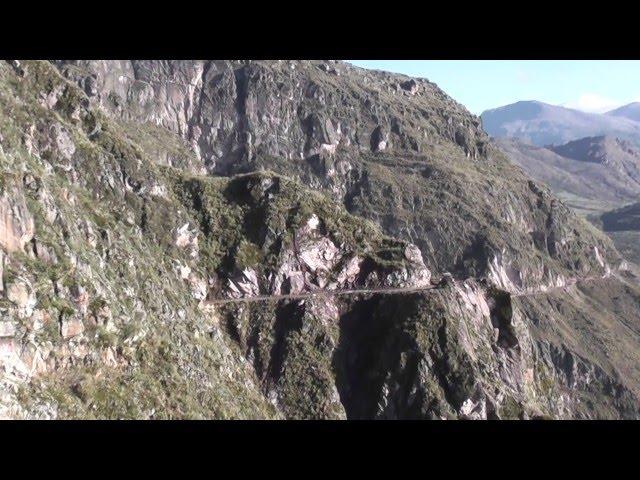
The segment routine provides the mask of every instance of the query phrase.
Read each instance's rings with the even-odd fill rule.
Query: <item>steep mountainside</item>
[[[483,127],[489,135],[495,138],[514,138],[537,146],[558,145],[582,138],[605,135],[622,138],[632,141],[636,144],[640,144],[640,123],[623,116],[605,114],[589,113],[536,101],[522,101],[513,104],[485,111],[481,115]]]
[[[123,121],[164,126],[189,142],[201,161],[190,168],[197,173],[230,174],[265,168],[299,179],[307,185],[330,192],[351,212],[376,222],[385,233],[417,244],[429,269],[440,272],[449,271],[460,278],[488,276],[500,285],[520,288],[556,282],[556,278],[573,276],[573,270],[601,269],[594,247],[612,263],[616,260],[604,237],[580,223],[567,208],[522,175],[498,150],[490,148],[478,120],[430,82],[382,72],[362,70],[339,62],[149,62],[145,61],[103,62],[59,62],[60,70],[88,92],[92,100]],[[172,157],[163,160],[172,165]]]
[[[640,199],[640,154],[636,148],[627,141],[605,136],[584,138],[555,147],[544,148],[530,145],[514,139],[496,139],[495,144],[515,163],[534,179],[546,184],[563,200],[577,212],[585,216],[598,226],[604,229],[625,258],[635,263],[640,261],[639,233],[631,228],[610,227],[617,222],[612,219],[626,219],[625,210],[618,212],[619,208]],[[602,223],[605,218],[612,223],[608,226]]]
[[[640,292],[609,240],[530,179],[490,144],[475,118],[429,82],[381,72],[368,72],[337,62],[12,62],[0,62],[0,121],[2,296],[0,303],[0,416],[26,418],[635,418],[640,417]]]
[[[569,142],[563,145],[548,147],[554,152],[564,157],[581,161],[602,164],[607,166],[612,170],[624,173],[636,181],[640,181],[640,154],[635,146],[624,140],[609,136],[600,136],[596,137],[588,137]]]

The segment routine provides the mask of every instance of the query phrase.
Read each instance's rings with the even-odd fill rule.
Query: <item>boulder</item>
[[[374,130],[371,136],[371,151],[377,152],[384,151],[388,146],[388,132],[381,126],[377,126]]]
[[[300,293],[304,291],[305,285],[304,276],[303,272],[294,272],[289,276],[287,277],[283,283],[283,293],[295,295]]]
[[[199,249],[198,242],[198,236],[197,231],[192,231],[189,229],[190,225],[188,222],[181,227],[177,228],[174,233],[174,241],[175,245],[179,248],[186,249],[190,251],[190,257],[196,257],[198,253]]]
[[[418,92],[419,86],[416,80],[414,79],[410,79],[400,84],[401,88],[406,92],[411,95],[415,95]]]
[[[259,295],[260,290],[256,271],[250,268],[247,268],[237,274],[232,278],[228,280],[228,294],[233,297],[238,297],[255,296]]]
[[[77,317],[66,317],[61,322],[61,327],[60,332],[63,338],[67,339],[81,334],[84,332],[84,325],[81,319]]]
[[[31,287],[26,282],[20,281],[16,281],[8,286],[6,294],[7,295],[7,299],[15,304],[18,310],[19,316],[24,316],[29,317],[33,313],[33,309],[37,303],[35,295]]]

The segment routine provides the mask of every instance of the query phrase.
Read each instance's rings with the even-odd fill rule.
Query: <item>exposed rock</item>
[[[234,279],[229,279],[228,284],[229,294],[233,296],[255,296],[259,294],[260,288],[258,284],[258,279],[256,273],[253,269],[245,269],[238,274]]]
[[[81,319],[76,317],[69,317],[61,320],[60,334],[66,339],[82,334],[84,331],[84,325]]]
[[[53,264],[57,263],[57,258],[54,252],[44,245],[39,241],[35,237],[31,240],[33,247],[33,253],[40,259],[44,262],[49,264]]]
[[[35,232],[35,227],[33,218],[28,209],[22,192],[17,188],[7,191],[3,191],[0,197],[0,246],[9,253],[14,251],[23,250],[24,246],[30,241]]]
[[[401,88],[411,95],[415,95],[418,92],[419,86],[416,80],[415,79],[411,79],[401,83]]]
[[[376,152],[382,151],[386,149],[388,145],[388,135],[385,131],[382,126],[377,126],[374,130],[371,136],[371,150]]]
[[[357,256],[353,256],[344,262],[343,268],[339,272],[336,278],[337,285],[351,285],[356,281],[357,276],[360,272],[362,263],[363,260]]]
[[[188,277],[188,282],[191,288],[192,297],[198,300],[203,300],[207,297],[208,291],[208,285],[206,281],[196,275],[193,274]]]
[[[197,233],[189,230],[189,223],[187,223],[175,230],[174,239],[175,245],[179,248],[183,248],[189,250],[191,256],[193,257],[197,256],[199,250],[198,239]]]
[[[2,135],[3,194],[12,207],[21,194],[38,230],[28,249],[3,249],[5,288],[1,319],[15,324],[14,334],[4,338],[0,369],[0,414],[33,418],[493,418],[640,418],[640,341],[635,333],[640,295],[636,285],[616,271],[618,256],[606,239],[574,215],[546,189],[531,181],[488,143],[477,119],[429,82],[397,75],[361,70],[339,62],[193,61],[55,62],[65,78],[49,62],[23,61],[21,78],[9,64],[0,62],[0,128]],[[431,274],[453,273],[435,288],[431,288]]]
[[[95,325],[109,326],[112,325],[112,321],[113,317],[110,307],[106,304],[102,304],[91,312],[91,318]]]
[[[73,285],[70,290],[73,300],[78,310],[83,316],[87,314],[89,303],[89,295],[86,291],[84,287],[77,285]]]
[[[20,316],[28,317],[31,315],[36,304],[36,298],[32,288],[28,283],[20,280],[16,280],[8,285],[6,289],[6,293],[7,299],[15,304],[18,310]]]
[[[16,330],[14,322],[8,321],[1,321],[0,324],[0,338],[12,338],[16,335]]]
[[[24,70],[21,66],[21,62],[17,60],[7,60],[7,61],[17,75],[21,77],[25,74]]]
[[[378,128],[390,128],[381,124],[381,112],[387,112],[397,118],[397,131],[406,132],[393,139],[394,146],[416,152],[424,141],[423,132],[415,128],[414,119],[423,119],[432,135],[453,139],[454,135],[442,121],[441,111],[449,118],[460,119],[459,107],[432,83],[386,73],[362,70],[341,62],[330,66],[324,62],[298,62],[287,67],[282,62],[192,61],[155,62],[151,61],[67,61],[58,63],[59,68],[85,89],[86,82],[94,83],[99,93],[92,98],[107,110],[128,120],[159,124],[177,133],[193,144],[195,151],[210,170],[222,173],[240,170],[257,152],[291,158],[310,157],[322,149],[333,150],[337,143],[381,150],[388,147],[392,140],[384,135],[374,142],[371,133]],[[468,126],[470,145],[483,136],[477,121]],[[402,91],[407,93],[406,99],[387,93],[391,84],[401,85]],[[420,89],[425,95],[416,95]]]

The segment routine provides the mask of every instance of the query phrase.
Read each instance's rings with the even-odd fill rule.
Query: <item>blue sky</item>
[[[524,100],[536,100],[592,112],[603,112],[634,101],[640,101],[640,61],[558,61],[464,60],[371,60],[349,61],[358,66],[402,73],[413,76],[426,78],[434,82],[447,93],[474,113],[479,114],[484,110]]]

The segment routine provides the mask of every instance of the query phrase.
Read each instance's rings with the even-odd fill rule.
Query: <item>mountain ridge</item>
[[[635,121],[640,121],[640,102],[633,102],[607,112],[606,111],[606,115],[622,117]]]
[[[537,101],[523,101],[484,111],[481,115],[483,127],[490,136],[497,138],[513,137],[538,146],[563,144],[580,138],[604,135],[617,136],[638,144],[640,140],[640,123],[622,115],[590,113]]]

